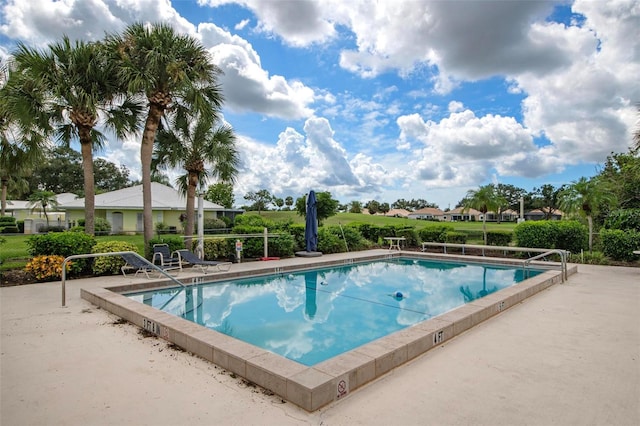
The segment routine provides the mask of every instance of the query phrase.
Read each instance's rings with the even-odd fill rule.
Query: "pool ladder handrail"
[[[186,285],[169,274],[167,272],[151,262],[136,252],[132,251],[120,251],[118,252],[98,253],[82,254],[67,256],[62,263],[62,281],[61,285],[62,289],[62,307],[66,307],[66,290],[65,286],[66,280],[66,266],[68,261],[74,259],[88,258],[112,256],[118,256],[124,254],[130,254],[135,256],[147,264],[172,281],[186,289]]]
[[[540,254],[524,261],[523,265],[523,269],[533,260],[545,257],[551,254],[559,254],[561,259],[561,268],[562,282],[564,282],[568,277],[567,267],[568,251],[560,249],[549,249],[522,247],[502,246],[495,246],[479,245],[452,243],[426,242],[421,243],[423,253],[427,247],[442,247],[445,254],[447,254],[447,247],[454,248],[462,248],[462,254],[465,254],[465,248],[478,249],[482,249],[482,256],[485,256],[485,250],[499,251],[524,252],[536,252]]]
[[[546,257],[552,254],[558,254],[561,259],[561,281],[563,284],[568,277],[567,266],[567,261],[568,253],[566,250],[556,249],[552,249],[550,250],[527,259],[523,261],[523,273],[533,260],[541,259]]]

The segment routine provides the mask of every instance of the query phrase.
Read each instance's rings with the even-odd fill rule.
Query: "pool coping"
[[[129,285],[116,285],[90,289],[80,289],[82,298],[174,344],[278,395],[310,412],[347,396],[355,390],[499,313],[562,280],[561,270],[547,270],[541,274],[510,287],[503,289],[450,311],[393,333],[313,366],[309,367],[189,321],[158,310],[128,298],[121,294],[176,285],[170,281],[143,281]],[[484,263],[522,266],[522,260],[412,252],[383,253],[351,252],[347,258],[305,259],[304,263],[272,264],[259,265],[249,271],[232,270],[228,272],[190,278],[192,283],[225,280],[242,277],[297,271],[306,269],[401,257]],[[535,267],[559,267],[553,262],[540,262]],[[577,266],[568,267],[569,275],[577,272]]]

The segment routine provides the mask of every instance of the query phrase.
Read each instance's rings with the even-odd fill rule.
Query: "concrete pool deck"
[[[60,283],[53,283],[1,288],[0,425],[68,424],[72,425],[115,424],[119,425],[298,424],[495,424],[640,424],[640,268],[582,266],[566,283],[552,286],[368,384],[343,399],[309,413],[197,357],[168,347],[168,343],[155,337],[143,337],[136,326],[120,324],[117,317],[81,299],[79,290],[145,280],[116,278],[67,281],[67,308],[60,308]],[[231,269],[252,267],[248,264],[234,265]]]

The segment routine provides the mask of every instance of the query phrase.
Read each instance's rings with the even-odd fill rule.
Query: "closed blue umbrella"
[[[317,206],[317,202],[315,193],[312,189],[308,194],[307,201],[306,210],[305,239],[307,252],[313,252],[317,251],[318,235]]]

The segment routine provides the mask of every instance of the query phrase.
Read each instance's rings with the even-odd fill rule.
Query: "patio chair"
[[[233,263],[229,262],[213,261],[202,260],[194,253],[192,251],[185,249],[176,251],[181,259],[192,265],[192,267],[201,269],[202,273],[208,273],[210,268],[215,269],[211,272],[219,272],[228,271]]]
[[[182,269],[182,263],[179,255],[175,252],[171,253],[169,246],[166,244],[154,244],[153,248],[154,254],[153,252],[152,263],[161,265],[163,267],[177,267]]]
[[[145,274],[146,278],[151,278],[149,275],[150,272],[157,272],[160,276],[160,271],[158,271],[158,268],[164,271],[177,270],[182,269],[176,266],[170,266],[154,265],[150,262],[135,255],[131,254],[120,254],[126,264],[121,267],[122,274],[126,277],[127,275],[125,271],[128,269],[132,269],[136,271],[134,277],[136,277],[141,273]]]

